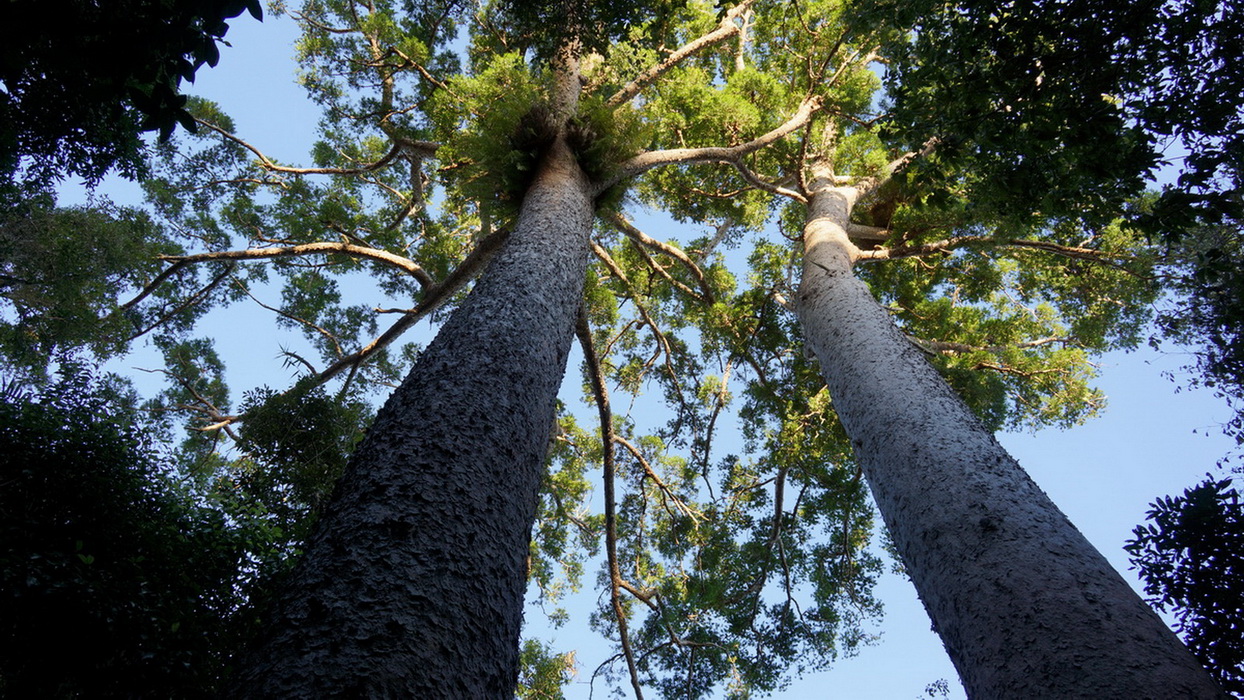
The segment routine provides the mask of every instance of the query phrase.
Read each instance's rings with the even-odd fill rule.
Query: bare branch
[[[688,43],[676,50],[664,60],[646,70],[608,99],[606,103],[607,107],[614,108],[631,100],[646,86],[690,56],[703,49],[726,40],[742,31],[735,20],[745,13],[755,0],[745,0],[728,11],[715,30]]]
[[[771,131],[749,142],[731,147],[682,148],[646,152],[633,157],[620,165],[612,177],[597,187],[602,191],[621,181],[638,175],[654,167],[665,165],[680,165],[700,163],[724,163],[735,164],[742,157],[770,145],[803,126],[822,107],[822,100],[818,95],[804,100],[788,121]]]
[[[919,257],[937,254],[946,254],[960,248],[976,246],[1000,248],[1012,247],[1039,250],[1069,258],[1086,260],[1109,266],[1141,279],[1148,279],[1148,277],[1127,268],[1123,263],[1134,261],[1134,256],[1088,248],[1061,245],[1044,241],[1017,239],[1000,239],[976,236],[958,236],[927,244],[860,251],[857,259],[870,261],[893,260],[908,257]]]
[[[180,313],[199,303],[232,273],[234,265],[229,265],[224,271],[193,295],[146,327],[139,330],[127,338],[126,342],[132,341],[162,325]]]
[[[268,305],[261,301],[239,280],[235,277],[233,281],[249,298],[262,308],[295,322],[306,326],[316,331],[331,343],[338,357],[344,355],[339,341],[333,333],[316,324],[281,309]],[[299,357],[305,364],[310,365]]]
[[[246,148],[256,155],[260,162],[261,167],[268,171],[299,175],[321,174],[328,175],[356,175],[370,172],[383,168],[392,162],[403,150],[403,144],[396,141],[387,154],[377,161],[355,168],[298,168],[277,165],[256,147],[224,129],[210,122],[196,118],[196,122],[205,126],[226,138]]]
[[[642,690],[637,667],[628,632],[627,617],[621,603],[620,588],[622,580],[617,551],[617,525],[615,483],[616,468],[613,445],[618,438],[614,433],[612,413],[609,403],[608,392],[594,348],[586,309],[581,306],[576,325],[576,333],[583,351],[587,372],[598,409],[601,431],[606,550],[610,577],[610,590],[611,604],[617,624],[621,644],[627,663],[637,700],[642,700]]]
[[[370,357],[389,345],[411,327],[418,323],[445,303],[481,271],[508,236],[509,229],[501,229],[479,241],[470,254],[441,282],[425,289],[423,297],[416,307],[408,311],[387,330],[366,346],[336,361],[317,376],[314,382],[316,386],[324,384],[343,371],[355,369]]]
[[[714,297],[713,293],[701,268],[683,251],[678,247],[660,241],[649,236],[637,228],[617,212],[608,212],[604,216],[614,227],[625,235],[643,245],[658,251],[675,259],[684,265],[700,285],[702,292],[703,299],[711,303]]]
[[[221,251],[181,256],[160,256],[160,259],[176,263],[193,263],[224,260],[252,260],[337,253],[381,262],[404,271],[411,275],[426,289],[434,285],[434,280],[422,267],[407,258],[376,248],[337,242],[326,241],[284,247],[256,248],[233,251]]]

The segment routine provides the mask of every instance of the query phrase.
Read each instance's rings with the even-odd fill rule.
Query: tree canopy
[[[582,92],[565,132],[580,166],[601,188],[577,341],[582,356],[580,394],[562,397],[531,551],[530,578],[554,620],[565,618],[557,603],[595,565],[603,597],[591,624],[618,645],[611,679],[671,696],[764,692],[867,642],[880,607],[870,590],[881,568],[873,512],[851,448],[792,310],[810,180],[817,174],[867,190],[852,220],[867,283],[904,330],[991,428],[1072,425],[1098,412],[1104,399],[1092,386],[1095,354],[1142,343],[1168,266],[1188,264],[1146,232],[1170,201],[1141,198],[1162,134],[1177,133],[1198,149],[1182,188],[1205,213],[1234,196],[1221,178],[1235,117],[1176,114],[1178,82],[1146,78],[1156,22],[1142,11],[1093,9],[1089,3],[930,4],[817,1],[485,4],[317,0],[284,10],[300,25],[300,80],[324,116],[307,164],[279,163],[237,128],[219,106],[193,97],[184,104],[198,131],[177,133],[152,152],[146,210],[67,210],[33,200],[0,221],[4,293],[13,311],[2,336],[8,363],[39,375],[58,348],[85,347],[105,358],[146,337],[165,355],[168,389],[148,405],[171,428],[179,419],[192,429],[179,451],[185,469],[239,485],[259,512],[297,537],[304,516],[315,511],[367,418],[365,403],[399,382],[421,349],[403,335],[418,323],[443,321],[515,226],[515,214],[556,123],[555,49],[578,37]],[[257,304],[280,325],[304,332],[307,348],[282,351],[301,376],[293,388],[254,387],[236,408],[210,338],[198,337],[196,323],[208,310]],[[533,642],[524,647],[528,678],[560,682],[557,654]],[[363,278],[376,287],[367,304],[346,300]],[[668,232],[645,231],[652,209],[669,215]],[[1216,18],[1228,39],[1233,7]],[[1158,28],[1191,31],[1169,17]],[[90,266],[73,252],[94,251]]]

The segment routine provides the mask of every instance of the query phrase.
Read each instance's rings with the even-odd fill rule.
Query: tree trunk
[[[379,413],[364,443],[358,448],[287,589],[282,592],[273,624],[232,684],[234,697],[293,698],[512,698],[518,671],[518,643],[527,579],[527,554],[559,386],[565,369],[586,272],[593,207],[590,184],[560,137],[547,153],[523,203],[515,230],[462,306],[451,317]]]
[[[1225,697],[1194,657],[1027,475],[896,326],[851,269],[858,252],[844,231],[857,193],[851,188],[833,188],[822,181],[811,199],[804,235],[804,267],[796,305],[808,345],[819,359],[836,410],[853,443],[860,464],[906,568],[971,698],[1202,698]]]

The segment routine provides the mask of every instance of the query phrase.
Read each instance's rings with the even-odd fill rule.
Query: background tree
[[[256,19],[263,19],[260,0],[130,0],[105,6],[83,0],[31,1],[7,2],[0,11],[0,83],[5,87],[0,98],[0,189],[9,203],[19,172],[36,187],[70,176],[79,176],[93,183],[114,167],[130,178],[143,171],[140,132],[156,130],[166,139],[178,124],[192,131],[195,127],[184,107],[187,98],[178,92],[182,80],[193,81],[195,73],[202,65],[216,66],[228,20],[247,10]]]

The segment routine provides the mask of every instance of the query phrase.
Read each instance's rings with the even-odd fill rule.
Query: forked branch
[[[726,163],[742,167],[743,157],[770,145],[799,129],[810,120],[822,106],[822,99],[817,95],[804,100],[794,114],[786,122],[767,133],[751,141],[731,147],[680,148],[646,152],[633,157],[620,165],[613,176],[597,187],[602,191],[624,180],[637,176],[654,167],[665,165],[683,165],[701,163]]]

